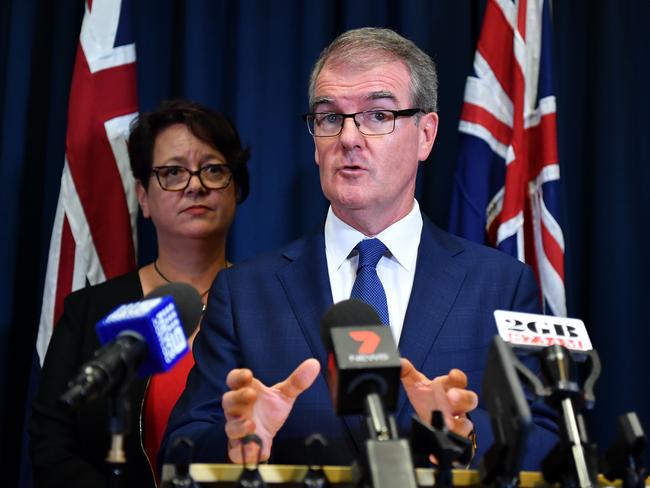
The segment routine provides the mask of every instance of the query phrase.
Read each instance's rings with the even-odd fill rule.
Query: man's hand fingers
[[[465,416],[464,415],[460,416],[451,418],[451,422],[447,421],[447,426],[450,430],[463,437],[468,437],[470,433],[473,429],[473,423]]]
[[[414,385],[423,381],[427,381],[428,383],[428,378],[418,371],[409,360],[405,358],[400,359],[401,364],[401,368],[400,377],[404,387],[407,388],[414,386]]]
[[[478,396],[475,392],[468,390],[457,388],[453,388],[447,391],[447,398],[449,402],[452,415],[463,415],[475,409],[478,404]]]
[[[241,439],[247,435],[255,433],[255,424],[252,420],[244,418],[237,418],[239,419],[228,420],[225,426],[225,430],[227,437],[231,440]]]
[[[457,388],[453,388],[446,392],[451,412],[451,416],[446,417],[446,422],[449,429],[466,438],[473,429],[473,423],[468,419],[466,414],[476,408],[478,404],[478,395],[473,391]]]
[[[446,391],[452,388],[466,388],[468,383],[466,374],[462,371],[454,368],[446,375],[441,378],[444,378],[443,385]]]
[[[237,417],[250,416],[251,411],[253,408],[257,397],[257,393],[251,386],[227,392],[222,396],[222,408],[227,419]]]
[[[282,394],[292,399],[294,399],[313,384],[320,371],[320,363],[314,357],[306,360],[302,363],[291,373],[287,379],[275,385],[275,388],[279,390]]]
[[[258,461],[267,461],[270,456],[270,450],[263,446],[262,452],[260,453],[258,444],[250,442],[245,445],[243,451],[243,458],[242,455],[242,446],[241,441],[237,439],[238,440],[229,440],[228,447],[228,456],[231,462],[238,464],[246,463],[247,464],[257,464]]]
[[[226,379],[226,383],[228,387],[232,390],[236,390],[242,388],[251,384],[253,380],[253,376],[252,372],[248,369],[232,369],[228,374]]]

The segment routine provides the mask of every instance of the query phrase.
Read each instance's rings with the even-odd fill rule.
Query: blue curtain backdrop
[[[252,149],[250,198],[238,211],[229,246],[229,258],[236,262],[289,241],[323,222],[326,205],[320,189],[311,140],[299,116],[307,109],[306,85],[310,67],[322,48],[337,34],[349,28],[369,25],[390,27],[409,37],[432,56],[440,70],[440,131],[431,159],[423,164],[417,193],[423,209],[439,226],[446,228],[458,142],[457,127],[463,93],[481,23],[484,1],[364,0],[201,1],[139,0],[132,3],[137,41],[139,97],[141,110],[153,109],[163,98],[184,95],[230,115]],[[649,101],[647,92],[650,3],[642,1],[553,2],[554,44],[559,146],[565,211],[563,221],[566,244],[569,314],[584,319],[605,367],[597,389],[597,409],[591,417],[591,435],[605,448],[614,436],[616,415],[635,409],[650,430],[648,360],[645,346],[649,337],[643,311],[648,271],[650,157],[648,153]],[[22,438],[22,430],[48,250],[63,161],[69,85],[83,11],[83,0],[5,0],[0,3],[0,170],[2,226],[0,237],[0,436],[6,486],[14,486]],[[150,225],[141,223],[140,262],[149,262],[155,253]]]

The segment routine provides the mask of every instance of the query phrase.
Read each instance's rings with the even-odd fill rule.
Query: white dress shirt
[[[423,222],[418,202],[414,199],[413,209],[404,217],[373,237],[380,239],[388,249],[377,265],[377,272],[386,293],[390,325],[395,341],[399,342],[414,279],[418,249],[421,237]],[[349,298],[357,275],[358,255],[354,248],[361,240],[370,238],[339,219],[333,212],[330,206],[326,220],[324,232],[328,271],[334,304]]]

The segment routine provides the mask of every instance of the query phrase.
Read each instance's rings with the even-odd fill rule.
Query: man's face
[[[437,114],[422,114],[418,126],[415,117],[401,117],[396,119],[395,130],[389,134],[378,136],[366,136],[360,133],[351,117],[346,119],[340,135],[333,137],[315,137],[315,160],[319,167],[321,186],[335,213],[341,219],[365,233],[377,233],[404,216],[411,210],[414,196],[418,162],[427,158],[431,150],[437,129]],[[378,63],[364,71],[344,65],[325,65],[315,82],[314,112],[352,113],[376,109],[398,110],[411,108],[410,74],[405,64],[400,61]],[[357,224],[360,219],[373,222],[374,229],[360,229]]]

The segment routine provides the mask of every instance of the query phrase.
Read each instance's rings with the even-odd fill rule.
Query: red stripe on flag
[[[521,35],[523,39],[527,38],[526,28],[527,8],[527,0],[519,0],[518,6],[517,19],[517,28]]]
[[[530,127],[523,132],[518,144],[515,149],[518,160],[526,161],[525,168],[522,170],[526,179],[529,180],[535,179],[546,166],[558,163],[557,140],[555,136],[555,131],[556,115],[553,113],[542,117],[540,123],[536,126]]]
[[[78,50],[71,92],[67,138],[67,154],[71,174],[87,219],[97,252],[107,279],[126,272],[135,267],[135,255],[129,214],[120,174],[104,128],[104,122],[114,117],[137,112],[137,101],[134,90],[136,73],[134,63],[128,64],[91,74],[80,46]]]
[[[512,130],[509,126],[498,119],[488,111],[477,105],[465,102],[463,105],[461,120],[472,123],[484,126],[493,136],[497,141],[506,146],[509,146],[512,135]]]
[[[526,197],[524,205],[524,224],[523,228],[524,240],[524,261],[532,267],[538,286],[540,303],[544,304],[542,285],[539,270],[539,266],[537,254],[535,247],[535,239],[533,226],[534,224],[534,219],[530,199]]]
[[[502,213],[502,220],[507,221],[516,216],[521,212],[524,205],[528,184],[526,177],[527,172],[523,161],[518,157],[521,151],[520,147],[515,146],[514,150],[517,157],[506,167],[504,190]]]
[[[497,245],[497,237],[498,229],[502,222],[502,217],[503,213],[499,212],[493,219],[488,226],[486,230],[487,241],[491,246],[496,247]]]
[[[543,223],[542,221],[541,229],[542,241],[544,252],[550,263],[564,283],[564,268],[563,253],[562,249],[556,240]]]
[[[76,246],[68,220],[64,215],[62,227],[59,258],[56,290],[53,319],[54,319],[53,325],[57,324],[63,312],[63,302],[65,298],[70,292],[72,288],[74,266]]]
[[[551,113],[542,117],[539,125],[530,128],[526,130],[527,142],[527,158],[529,162],[529,173],[531,178],[539,174],[545,166],[552,164],[557,164],[558,160],[557,144],[557,140],[555,136],[556,118],[555,113]]]
[[[493,2],[488,2],[486,8],[483,27],[477,49],[486,60],[503,89],[510,98],[512,98],[513,87],[512,68],[516,63],[512,47],[513,31],[509,23],[498,6]]]

